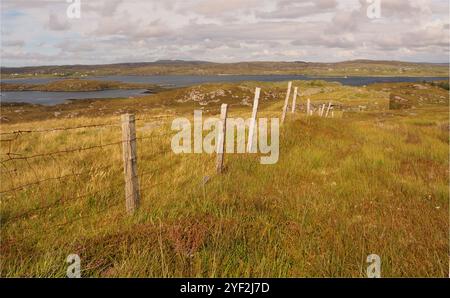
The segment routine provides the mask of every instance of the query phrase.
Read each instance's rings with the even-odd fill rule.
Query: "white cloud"
[[[372,20],[366,16],[367,0],[163,0],[81,0],[82,16],[80,20],[67,18],[66,11],[68,4],[62,0],[2,0],[2,64],[9,65],[95,63],[105,63],[135,61],[150,61],[160,59],[189,59],[228,62],[248,60],[278,60],[333,61],[358,58],[381,59],[390,58],[403,60],[441,62],[448,61],[449,5],[448,0],[382,0],[382,19]]]

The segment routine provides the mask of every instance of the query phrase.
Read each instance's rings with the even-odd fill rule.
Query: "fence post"
[[[288,88],[285,100],[284,107],[283,105],[283,110],[281,122],[284,123],[287,111],[289,99],[292,86],[292,82],[289,82],[288,84]]]
[[[221,126],[219,126],[219,132],[217,146],[217,152],[216,169],[218,174],[222,174],[224,167],[223,168],[224,155],[224,151],[226,135],[226,130],[227,108],[227,104],[222,104],[221,107],[221,111],[220,122]]]
[[[259,103],[260,91],[261,89],[257,87],[255,90],[255,95],[254,99],[252,115],[249,128],[249,135],[247,147],[247,152],[250,153],[254,153],[254,139],[256,123],[257,112]]]
[[[320,110],[320,117],[323,117],[323,115],[325,108],[325,104],[323,104]]]
[[[306,112],[307,116],[310,116],[311,107],[311,103],[309,97],[307,100]]]
[[[296,107],[296,102],[298,91],[298,87],[295,87],[294,90],[293,99],[292,108],[291,112],[294,113],[295,113]]]
[[[126,211],[131,214],[139,207],[140,199],[140,195],[138,178],[137,173],[137,157],[135,122],[135,116],[132,114],[125,114],[121,116],[122,124],[122,133],[123,151],[124,171],[125,185],[126,207]]]
[[[331,102],[329,102],[327,110],[325,117],[325,118],[329,118],[328,117],[331,107]]]

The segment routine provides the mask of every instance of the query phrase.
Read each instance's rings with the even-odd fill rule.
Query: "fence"
[[[31,162],[35,160],[48,158],[53,159],[58,156],[64,156],[68,154],[100,150],[111,147],[119,146],[122,152],[123,168],[123,187],[125,195],[125,205],[127,213],[132,214],[140,207],[141,193],[144,189],[154,187],[150,184],[142,187],[139,182],[139,178],[157,173],[159,169],[154,169],[150,171],[138,172],[138,160],[137,147],[140,140],[168,137],[171,133],[159,134],[141,137],[136,136],[136,121],[159,120],[165,117],[156,117],[144,119],[136,119],[134,115],[126,114],[121,116],[121,123],[106,123],[36,130],[21,130],[0,133],[0,142],[7,147],[7,152],[3,154],[6,158],[0,160],[0,174],[10,176],[11,188],[0,190],[0,195],[11,194],[17,198],[17,192],[53,181],[63,183],[70,178],[88,176],[97,171],[110,169],[111,165],[58,176],[39,179],[38,171],[32,167]],[[38,134],[43,135],[56,132],[71,131],[83,131],[91,129],[118,129],[120,126],[122,134],[121,139],[101,144],[68,148],[41,153],[26,155],[14,152],[13,147],[14,142],[18,141],[23,135]],[[217,142],[216,172],[221,175],[224,171],[224,166],[226,130],[228,110],[228,105],[222,104],[221,109]],[[50,204],[45,204],[10,217],[8,221],[28,216],[36,211],[47,209],[64,202],[96,195],[100,191],[73,196],[62,196]],[[256,122],[258,114],[260,88],[256,88],[249,129],[247,152],[254,153],[256,143],[255,136]],[[34,173],[36,179],[16,186],[12,177],[22,170],[11,169],[10,165],[19,161],[24,162]],[[310,116],[316,114],[321,117],[333,117],[333,104],[330,102],[313,108],[308,97],[305,106],[306,115]],[[289,82],[283,107],[281,118],[284,123],[288,111],[292,82]],[[297,112],[297,99],[300,94],[299,87],[294,87],[291,111],[293,115]],[[155,153],[155,155],[167,153],[171,150],[163,150]],[[103,211],[108,210],[108,205]]]
[[[0,133],[0,142],[2,146],[2,158],[0,162],[1,185],[0,190],[1,199],[3,204],[8,203],[8,200],[16,200],[21,207],[31,207],[24,211],[20,208],[20,212],[7,212],[7,208],[3,208],[1,216],[2,228],[21,219],[28,218],[40,211],[44,211],[60,206],[66,202],[71,202],[96,197],[107,191],[107,187],[89,191],[88,185],[83,185],[84,187],[75,193],[67,189],[65,185],[82,185],[80,181],[86,179],[90,181],[94,175],[104,171],[110,173],[112,177],[117,174],[112,164],[93,167],[89,164],[85,167],[76,167],[57,171],[61,160],[77,160],[78,155],[82,156],[87,155],[92,156],[102,151],[108,154],[121,148],[125,157],[127,146],[138,141],[149,140],[168,136],[168,134],[151,133],[145,136],[137,137],[125,137],[121,140],[110,140],[96,144],[91,144],[84,146],[72,146],[68,148],[60,148],[43,152],[36,152],[33,147],[18,152],[15,145],[22,142],[30,142],[28,139],[41,143],[48,139],[50,134],[57,133],[73,132],[77,135],[88,131],[98,136],[97,130],[104,129],[115,131],[120,127],[120,123],[99,123],[99,124],[32,130],[20,130]],[[95,213],[102,213],[122,203],[115,198],[108,198],[100,205],[106,205]],[[55,165],[55,175],[43,175],[42,168],[42,163],[50,163]],[[135,172],[132,181],[137,177],[141,178],[158,173],[158,168],[151,171]],[[64,225],[68,225],[88,216],[78,216],[61,224],[51,225],[56,228]],[[131,212],[138,207],[128,203],[137,199],[127,194],[126,206]],[[146,158],[158,157],[170,151],[166,150],[157,151],[155,147],[154,152]],[[48,194],[40,190],[50,186],[55,186],[58,190]],[[125,178],[122,186],[128,189],[130,178]],[[138,120],[161,120],[160,116],[148,119],[135,119]],[[47,200],[43,202],[41,197],[46,195]],[[147,185],[144,189],[153,187],[156,185]],[[79,162],[83,163],[82,157]],[[121,186],[117,183],[116,188]],[[109,204],[110,200],[114,204]],[[26,173],[27,177],[22,176]],[[124,133],[126,132],[124,124]]]

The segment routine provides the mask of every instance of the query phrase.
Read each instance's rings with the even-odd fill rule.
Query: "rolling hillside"
[[[448,91],[433,84],[382,84],[359,88],[317,81],[305,82],[296,81],[292,84],[301,88],[297,113],[288,115],[287,122],[281,127],[279,163],[269,166],[259,164],[259,154],[225,154],[225,174],[215,175],[215,154],[174,154],[171,150],[171,120],[177,117],[192,118],[193,109],[203,109],[205,115],[218,115],[221,102],[229,103],[229,117],[250,117],[254,87],[262,87],[259,117],[280,117],[287,83],[209,84],[167,91],[138,99],[81,101],[47,108],[36,106],[2,106],[2,116],[8,120],[1,125],[1,266],[1,275],[7,277],[20,276],[61,277],[66,275],[66,259],[69,254],[79,254],[82,261],[82,276],[129,277],[363,277],[367,266],[366,257],[374,252],[381,257],[383,277],[416,276],[448,277],[449,147]],[[138,171],[141,195],[141,208],[132,216],[126,214],[121,141],[120,114],[134,112],[137,118]],[[310,98],[314,107],[331,101],[337,108],[335,118],[305,117],[305,98]],[[410,104],[390,109],[392,95],[406,98]]]
[[[393,61],[382,61],[358,60],[335,63],[310,63],[301,61],[295,62],[251,62],[229,63],[218,63],[199,61],[162,60],[148,63],[131,63],[104,65],[47,66],[15,68],[1,67],[2,78],[7,78],[37,76],[78,77],[101,75],[188,75],[212,75],[235,74],[292,74],[318,76],[439,76],[448,77],[448,64],[416,63]]]

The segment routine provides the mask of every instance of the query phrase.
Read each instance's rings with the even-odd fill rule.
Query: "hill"
[[[66,257],[70,254],[80,254],[83,277],[350,277],[366,277],[367,255],[377,253],[382,259],[382,277],[448,277],[449,137],[448,91],[436,84],[380,84],[364,87],[351,87],[318,81],[297,81],[292,84],[301,88],[297,113],[288,115],[287,122],[281,127],[279,163],[269,166],[259,164],[259,154],[225,154],[226,171],[221,175],[215,175],[215,154],[174,154],[171,149],[171,121],[177,117],[192,119],[193,109],[202,109],[206,115],[218,116],[221,102],[229,103],[229,117],[250,117],[254,87],[262,87],[259,117],[280,117],[287,83],[209,84],[165,91],[152,96],[133,99],[84,101],[50,107],[27,105],[2,105],[2,116],[9,120],[1,124],[1,244],[1,276],[64,277],[67,269]],[[140,208],[132,217],[125,212],[125,204],[120,114],[133,111],[137,118],[137,157],[141,199]],[[336,107],[335,118],[305,117],[305,98],[310,98],[314,108],[331,101]],[[406,98],[409,105],[390,107],[392,95]]]
[[[284,62],[249,62],[227,63],[217,63],[201,61],[161,60],[156,62],[138,63],[128,63],[104,65],[77,65],[55,66],[45,66],[14,68],[1,67],[2,78],[51,76],[56,77],[80,77],[102,75],[209,75],[234,74],[290,74],[320,76],[439,76],[448,77],[448,65],[444,65],[428,63],[414,63],[394,61],[382,61],[360,60],[332,63]]]

